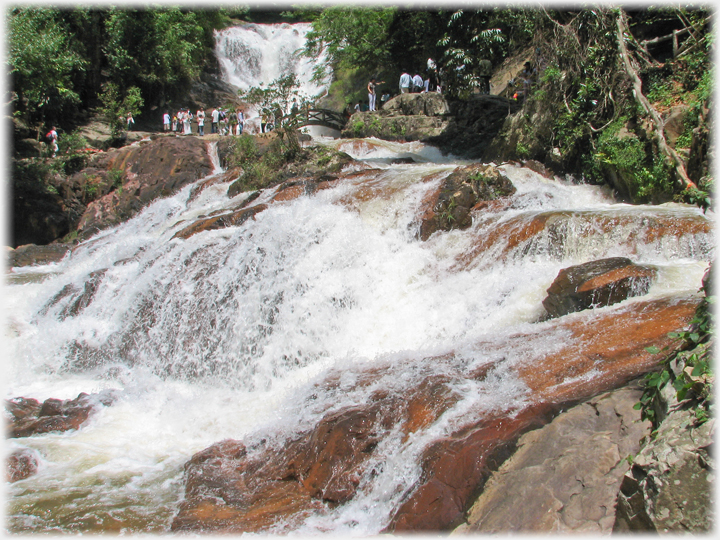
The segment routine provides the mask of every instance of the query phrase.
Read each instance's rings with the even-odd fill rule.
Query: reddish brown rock
[[[172,238],[179,238],[186,239],[200,232],[208,230],[214,230],[239,225],[268,208],[267,204],[260,204],[251,207],[198,220],[175,234]]]
[[[428,447],[423,456],[421,479],[394,514],[387,531],[446,531],[460,521],[489,476],[511,452],[519,436],[549,421],[558,409],[620,386],[654,368],[661,357],[646,351],[648,345],[679,347],[667,337],[667,332],[683,328],[693,316],[698,300],[665,299],[635,303],[618,310],[590,314],[571,321],[560,319],[537,326],[534,333],[513,336],[502,342],[481,345],[491,354],[504,358],[528,387],[533,401],[519,410],[494,412],[468,411],[466,425]],[[247,449],[238,441],[224,441],[196,455],[187,467],[186,497],[173,524],[173,530],[230,533],[267,531],[282,521],[290,531],[310,515],[325,512],[326,508],[349,501],[366,473],[366,463],[391,426],[400,425],[405,436],[427,428],[459,398],[452,389],[457,380],[445,375],[430,377],[417,386],[398,392],[376,391],[368,403],[329,414],[311,431],[274,446]],[[367,387],[386,373],[387,366],[358,374],[358,386]],[[464,376],[481,380],[487,376],[490,366],[485,366]],[[336,388],[339,374],[321,383],[320,388]],[[550,353],[546,351],[548,342],[561,344]]]
[[[70,183],[93,174],[101,178],[103,185],[107,184],[108,172],[114,170],[122,171],[123,177],[121,189],[117,189],[90,203],[80,219],[77,229],[79,237],[84,239],[98,231],[125,221],[156,198],[170,196],[188,184],[209,175],[213,169],[205,142],[196,137],[162,137],[152,141],[144,141],[138,144],[98,154],[93,160],[90,167],[79,173],[78,179],[71,178]]]
[[[472,223],[471,209],[481,201],[489,201],[510,196],[516,191],[509,179],[492,166],[479,164],[459,168],[448,176],[438,189],[428,194],[422,202],[421,221],[419,235],[421,240],[426,240],[437,230],[467,229]]]
[[[79,428],[88,418],[95,408],[101,405],[109,405],[113,400],[112,394],[92,395],[81,393],[75,400],[62,400],[51,398],[42,403],[32,398],[14,398],[6,401],[6,409],[9,414],[8,436],[12,438],[26,437],[49,432],[61,432]]]
[[[630,297],[646,295],[657,272],[652,268],[633,264],[629,259],[620,257],[593,261],[561,270],[548,290],[548,295],[542,302],[549,318],[558,317],[593,307],[602,307],[620,302]]]
[[[638,229],[635,234],[629,233],[618,238],[618,244],[630,248],[636,244],[648,244],[667,238],[695,237],[701,240],[706,235],[708,246],[715,244],[709,237],[713,229],[711,221],[702,215],[686,216],[680,219],[670,214],[660,214],[653,216],[637,216],[630,213],[613,214],[590,211],[573,212],[561,211],[554,211],[531,215],[520,215],[507,220],[500,220],[502,216],[498,214],[484,227],[478,230],[474,246],[458,257],[455,269],[460,270],[470,267],[480,255],[491,249],[499,253],[499,257],[506,257],[517,248],[521,249],[540,235],[546,235],[551,238],[555,249],[561,250],[566,240],[565,229],[572,225],[573,236],[577,241],[595,235],[609,235],[618,230],[627,230]],[[497,208],[489,207],[488,211],[502,210],[506,205]],[[642,219],[642,227],[636,226],[637,221]]]
[[[550,420],[555,410],[621,386],[652,369],[660,359],[659,355],[650,354],[645,348],[651,345],[676,350],[681,345],[667,337],[668,332],[685,327],[693,317],[698,300],[676,301],[664,299],[642,303],[620,313],[607,313],[591,321],[577,321],[543,329],[534,335],[517,336],[514,340],[532,345],[535,340],[547,342],[555,333],[564,345],[559,351],[521,363],[517,371],[530,389],[535,403],[515,415],[480,420],[449,439],[437,443],[425,453],[423,461],[423,479],[408,499],[400,506],[387,531],[409,531],[446,530],[459,524],[471,502],[490,474],[510,452],[515,441],[521,434]],[[485,369],[477,376],[484,377]],[[571,337],[564,335],[569,329]]]
[[[7,481],[13,483],[28,478],[37,472],[39,461],[35,452],[27,449],[20,449],[11,453],[7,460]]]

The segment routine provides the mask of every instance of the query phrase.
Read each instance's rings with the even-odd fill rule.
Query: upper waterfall
[[[315,58],[304,57],[299,53],[305,44],[307,32],[312,28],[309,23],[285,24],[265,24],[261,25],[249,23],[216,32],[216,53],[221,66],[223,79],[243,90],[267,84],[279,78],[293,73],[298,77],[300,84],[300,92],[312,98],[325,94],[330,83],[329,79],[318,82],[311,80],[316,67],[326,63],[326,54],[321,54]]]

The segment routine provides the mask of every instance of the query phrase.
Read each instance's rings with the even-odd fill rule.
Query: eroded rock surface
[[[41,403],[37,399],[18,397],[6,401],[6,407],[8,422],[7,435],[12,438],[25,437],[51,432],[61,432],[73,429],[78,429],[98,406],[111,404],[114,398],[112,393],[92,394],[81,393],[74,400],[63,400],[50,398]]]
[[[426,240],[437,230],[467,229],[472,223],[471,210],[479,203],[483,201],[492,201],[512,195],[516,190],[510,180],[493,166],[479,164],[459,168],[448,176],[437,190],[430,192],[423,201],[420,230],[419,235],[422,240]]]
[[[535,333],[516,336],[482,348],[505,359],[496,368],[514,370],[528,388],[532,401],[518,410],[502,411],[468,411],[466,425],[429,445],[423,454],[421,478],[410,490],[385,530],[392,532],[447,530],[459,524],[489,475],[511,454],[516,441],[523,433],[547,423],[559,408],[623,386],[654,367],[661,358],[644,349],[651,345],[677,347],[665,334],[685,326],[692,316],[699,299],[661,300],[634,304],[623,309],[602,313],[589,320],[555,321],[538,326]],[[488,377],[490,366],[461,375],[432,378],[400,392],[377,391],[368,403],[329,414],[313,429],[287,441],[247,449],[241,441],[222,442],[198,454],[187,466],[186,497],[173,524],[173,530],[204,532],[276,532],[280,522],[285,530],[292,530],[307,517],[351,500],[362,481],[373,473],[367,468],[378,447],[397,424],[405,434],[426,429],[459,399],[452,387],[464,378],[481,381]],[[370,386],[390,367],[357,374],[357,385]],[[550,353],[540,344],[548,341],[559,345]],[[331,388],[338,382],[326,379],[317,388]]]
[[[525,434],[519,439],[517,451],[491,477],[469,513],[466,524],[456,529],[455,533],[590,533],[607,534],[611,532],[615,518],[615,500],[624,473],[629,467],[625,458],[639,450],[642,437],[650,434],[650,422],[640,420],[640,412],[633,408],[643,393],[637,384],[601,395],[560,414],[544,427]]]
[[[631,260],[623,257],[616,257],[593,261],[561,270],[548,290],[548,296],[542,301],[548,317],[554,318],[593,307],[601,307],[615,304],[630,297],[646,295],[657,273],[653,268],[633,264]]]
[[[138,144],[98,154],[87,168],[68,180],[69,186],[91,183],[98,189],[111,190],[88,205],[79,221],[77,228],[79,238],[84,239],[100,230],[127,220],[156,198],[170,196],[186,185],[210,174],[213,168],[208,152],[207,143],[196,137],[164,137],[151,141],[143,141]],[[110,171],[118,171],[119,185],[114,185]]]
[[[43,265],[55,262],[59,262],[67,253],[70,249],[72,245],[58,243],[57,244],[41,245],[30,244],[17,247],[16,249],[8,251],[8,267],[20,267],[34,265]]]

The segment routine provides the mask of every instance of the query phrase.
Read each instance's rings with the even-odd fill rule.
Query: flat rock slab
[[[615,500],[622,478],[628,467],[626,457],[639,451],[641,438],[650,433],[650,422],[640,420],[640,412],[633,409],[643,392],[638,387],[632,386],[599,396],[558,415],[550,424],[525,434],[519,439],[517,452],[499,468],[488,481],[482,494],[472,508],[466,524],[456,529],[454,533],[507,533],[511,532],[554,533],[588,532],[606,534],[611,532],[615,518]]]
[[[72,247],[70,244],[58,244],[41,245],[29,244],[17,247],[17,248],[8,252],[8,267],[20,267],[34,265],[45,265],[51,263],[60,261]]]

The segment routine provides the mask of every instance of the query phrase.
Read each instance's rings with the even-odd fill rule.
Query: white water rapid
[[[561,268],[602,257],[627,256],[637,263],[657,265],[660,274],[649,295],[695,295],[713,247],[709,234],[644,240],[642,231],[655,216],[705,220],[696,208],[673,204],[656,207],[617,205],[601,188],[548,180],[527,169],[507,164],[503,169],[519,190],[510,209],[478,218],[469,230],[434,234],[427,243],[416,240],[417,212],[421,198],[457,165],[420,143],[398,144],[373,141],[328,142],[381,169],[369,184],[383,191],[378,196],[342,202],[357,186],[352,177],[333,188],[270,207],[239,226],[197,234],[186,240],[172,238],[188,221],[227,206],[227,184],[215,184],[190,201],[191,185],[174,196],[154,202],[134,218],[83,243],[59,264],[13,270],[5,295],[11,325],[6,331],[9,349],[6,397],[73,398],[80,392],[115,391],[116,402],[99,410],[80,430],[9,440],[10,449],[32,448],[42,457],[38,474],[10,486],[8,526],[14,532],[93,531],[166,532],[183,494],[183,464],[196,452],[219,440],[279,436],[311,428],[328,412],[365,401],[378,384],[396,393],[432,374],[451,373],[494,360],[495,351],[478,349],[477,343],[502,343],[504,336],[530,330],[539,314],[545,291]],[[428,429],[417,433],[403,446],[391,437],[376,450],[384,469],[353,501],[306,521],[299,532],[378,533],[404,491],[419,476],[418,456],[428,442],[450,431],[467,410],[508,408],[527,399],[527,387],[509,370],[498,372],[492,384],[465,381],[456,388],[465,397]],[[491,249],[460,269],[456,266],[485,228],[558,209],[571,217],[548,238],[541,235],[519,245],[502,259]],[[101,277],[93,300],[75,315],[66,312],[78,294],[59,294],[70,285],[80,292],[94,271]],[[353,380],[363,367],[389,364],[395,367],[372,388],[354,387]],[[594,218],[623,215],[627,224],[608,235],[593,230]],[[344,373],[341,388],[319,393],[315,384],[333,372]],[[425,364],[420,359],[454,350],[465,352],[454,360]],[[389,158],[413,156],[417,164],[388,165]],[[558,343],[541,344],[551,351]],[[522,344],[513,354],[523,357]]]
[[[240,225],[201,232],[186,239],[172,237],[194,220],[240,202],[247,193],[227,201],[228,183],[218,183],[191,197],[203,179],[170,197],[155,201],[133,218],[82,243],[59,263],[11,270],[5,287],[6,397],[73,399],[81,392],[112,394],[115,402],[96,411],[80,429],[7,440],[8,450],[30,449],[41,459],[37,474],[7,486],[6,528],[13,533],[167,533],[184,495],[183,467],[193,454],[223,439],[282,439],[311,429],[328,413],[365,402],[378,389],[399,395],[431,376],[448,376],[459,399],[433,423],[404,439],[395,427],[376,448],[354,499],[305,518],[295,534],[377,535],[388,523],[392,512],[420,475],[420,455],[431,442],[454,431],[468,412],[507,410],[533,398],[511,366],[559,347],[558,334],[544,341],[506,343],[508,336],[534,332],[548,286],[563,267],[607,257],[624,256],[659,270],[649,298],[696,296],[715,243],[711,234],[647,235],[655,220],[700,221],[711,219],[692,206],[669,204],[655,207],[620,205],[602,188],[546,178],[516,165],[501,166],[518,190],[507,209],[477,214],[468,230],[435,233],[426,243],[417,239],[421,202],[459,163],[420,143],[325,141],[377,169],[347,176],[332,188],[272,205]],[[267,68],[256,52],[269,46],[237,41],[231,29],[217,38],[226,51],[222,59],[246,57],[247,68],[225,67],[234,85],[252,84],[266,68],[270,80],[289,66]],[[554,227],[508,248],[505,237],[521,224],[549,211],[556,215]],[[370,386],[355,384],[364,368],[390,366]],[[478,366],[498,365],[484,382],[462,376]],[[491,239],[495,231],[506,231],[477,254],[478,239]],[[91,300],[77,303],[90,281],[96,285]],[[281,30],[256,26],[258,36]],[[411,157],[415,163],[392,164],[392,160]],[[567,317],[592,318],[592,310]],[[321,384],[334,373],[338,385]],[[274,190],[268,190],[256,202],[268,201]]]

